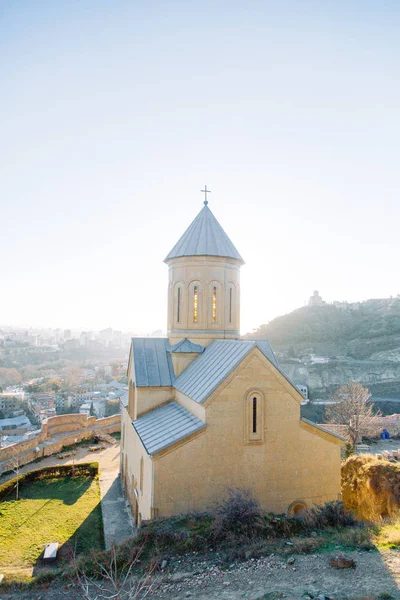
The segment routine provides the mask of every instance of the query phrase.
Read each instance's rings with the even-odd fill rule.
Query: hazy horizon
[[[341,2],[316,0],[271,2],[263,0],[188,3],[183,0],[132,2],[53,2],[40,0],[35,3],[3,3],[0,12],[0,74],[2,142],[0,146],[0,322],[13,325],[98,330],[152,331],[166,328],[168,268],[162,260],[203,206],[202,187],[210,188],[209,206],[247,263],[241,269],[241,329],[243,334],[306,303],[315,288],[326,301],[357,301],[395,296],[400,292],[397,276],[400,251],[398,187],[399,119],[400,83],[398,78],[400,5],[393,0],[379,6],[371,0]]]
[[[161,331],[166,334],[168,330],[166,326],[151,330],[137,329],[134,331],[128,328],[117,328],[113,327],[109,324],[99,328],[91,328],[83,326],[76,326],[72,327],[64,325],[53,326],[29,324],[7,323],[0,323],[0,329],[3,327],[9,327],[17,329],[50,330],[71,330],[72,332],[83,331],[88,331],[99,332],[110,327],[116,331],[120,331],[123,333],[133,333],[137,335],[150,335],[157,331]],[[398,297],[400,294],[395,296],[370,298],[363,300],[357,300],[349,301],[346,299],[327,301],[323,298],[327,305],[331,305],[335,302],[346,302],[349,304],[363,302],[370,300],[384,300]],[[270,321],[277,317],[283,316],[293,311],[308,305],[308,299],[302,306],[298,306],[287,312],[277,315],[268,321],[259,324],[259,326],[266,324]],[[249,333],[253,330],[241,331],[241,335]],[[254,328],[253,329],[257,329],[258,326]]]

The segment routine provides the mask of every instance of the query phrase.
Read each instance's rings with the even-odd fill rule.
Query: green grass
[[[23,484],[19,501],[7,500],[0,503],[0,567],[9,567],[20,568],[34,566],[43,550],[46,543],[57,541],[60,545],[60,562],[68,561],[73,550],[78,554],[87,552],[91,549],[100,549],[104,547],[99,484],[97,478],[78,476],[43,479]]]
[[[378,529],[374,539],[376,546],[380,549],[399,549],[400,545],[400,519],[398,518],[396,519],[388,519],[383,521]]]

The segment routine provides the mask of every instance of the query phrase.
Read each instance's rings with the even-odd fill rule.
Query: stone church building
[[[166,257],[165,262],[169,269],[168,300],[168,338],[132,338],[128,368],[129,394],[122,408],[121,473],[126,494],[136,522],[156,516],[165,516],[197,510],[205,511],[224,495],[227,487],[250,489],[265,510],[277,513],[295,512],[303,507],[336,499],[340,493],[340,454],[342,438],[300,417],[301,394],[281,370],[271,347],[266,340],[240,340],[240,267],[245,262],[204,201],[204,207]]]

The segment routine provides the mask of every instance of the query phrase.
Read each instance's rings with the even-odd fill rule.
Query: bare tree
[[[334,423],[345,425],[347,433],[353,448],[362,435],[370,435],[374,433],[379,423],[380,411],[374,412],[374,405],[368,400],[372,397],[368,389],[364,387],[359,383],[351,380],[347,385],[340,387],[331,397],[335,403],[329,406],[326,411],[327,420]]]
[[[83,568],[79,568],[75,560],[73,561],[76,581],[80,592],[80,597],[84,600],[144,600],[152,592],[154,592],[157,586],[157,581],[152,577],[156,568],[156,562],[142,577],[135,577],[133,573],[134,568],[140,561],[140,556],[144,550],[141,547],[134,557],[128,559],[121,565],[118,559],[116,547],[113,545],[110,550],[109,558],[103,562],[95,561],[97,573],[96,577],[88,577],[85,573]]]

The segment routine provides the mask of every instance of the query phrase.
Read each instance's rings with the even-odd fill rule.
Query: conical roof
[[[244,262],[241,256],[211,211],[208,207],[208,202],[205,200],[203,208],[190,225],[163,261],[167,262],[171,259],[184,256],[216,256],[232,258],[236,259],[243,264]]]

